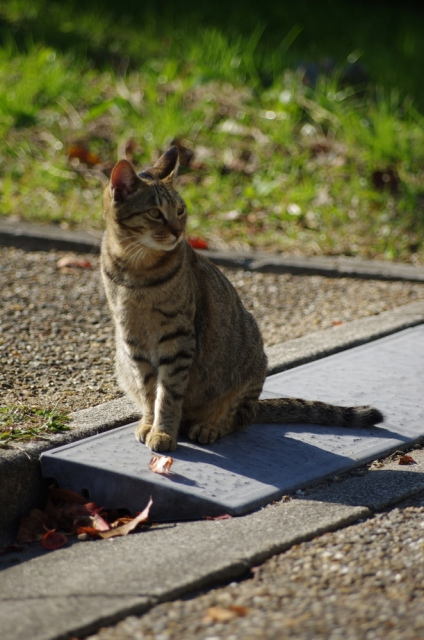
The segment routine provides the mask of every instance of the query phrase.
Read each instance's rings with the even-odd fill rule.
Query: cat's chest
[[[122,294],[115,299],[114,310],[114,319],[123,336],[136,338],[140,341],[157,342],[160,338],[163,331],[161,324],[161,320],[155,310],[155,299],[150,296],[143,296],[143,297],[132,295],[128,292],[122,292]]]
[[[164,295],[135,295],[130,292],[122,291],[120,295],[115,298],[114,303],[113,315],[117,330],[117,340],[128,345],[139,345],[147,353],[153,354],[167,349],[171,342],[164,341],[164,336],[171,334],[177,329],[183,331],[183,337],[190,333],[194,326],[194,314],[195,310],[192,296],[184,296],[183,292],[177,290],[172,293],[168,292]]]

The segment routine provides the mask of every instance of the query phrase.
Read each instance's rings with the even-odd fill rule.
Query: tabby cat
[[[266,376],[267,362],[259,329],[252,315],[245,310],[235,289],[217,267],[190,247],[185,238],[187,212],[185,203],[172,186],[178,166],[178,149],[172,146],[155,164],[137,175],[129,161],[121,160],[113,169],[110,182],[104,193],[104,212],[106,227],[101,253],[102,276],[116,331],[116,370],[120,385],[142,411],[142,417],[136,429],[136,438],[158,453],[176,449],[179,433],[203,444],[210,443],[253,422],[278,423],[307,423],[350,426],[371,426],[383,420],[381,413],[372,407],[339,407],[318,402],[292,398],[258,400]]]

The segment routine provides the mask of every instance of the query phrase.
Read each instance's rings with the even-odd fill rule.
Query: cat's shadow
[[[339,427],[325,427],[314,425],[268,425],[255,424],[240,432],[232,434],[211,445],[202,445],[193,443],[184,437],[180,440],[176,451],[171,454],[176,462],[174,466],[175,471],[166,477],[174,483],[189,486],[200,486],[204,481],[202,467],[207,470],[206,475],[214,475],[214,471],[227,473],[250,479],[262,483],[280,485],[286,476],[299,479],[310,474],[311,469],[320,468],[322,476],[358,465],[357,460],[365,462],[374,458],[377,450],[392,450],[411,439],[388,427],[374,427],[363,429],[346,429]]]

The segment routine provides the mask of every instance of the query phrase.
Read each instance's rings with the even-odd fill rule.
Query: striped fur
[[[106,226],[101,255],[102,276],[116,331],[116,367],[118,380],[122,388],[142,410],[143,416],[136,430],[136,437],[155,451],[171,451],[175,449],[179,432],[183,433],[205,445],[255,420],[266,422],[306,422],[352,426],[366,426],[380,422],[383,418],[378,411],[369,407],[345,408],[292,398],[258,401],[267,370],[267,362],[259,329],[252,315],[245,310],[235,290],[219,269],[189,246],[184,237],[186,218],[186,205],[172,186],[178,163],[178,150],[173,146],[150,168],[138,175],[127,161],[121,160],[113,170],[109,187],[104,191],[104,213]]]

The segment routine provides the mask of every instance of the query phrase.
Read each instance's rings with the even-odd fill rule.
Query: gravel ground
[[[158,605],[142,617],[131,616],[116,625],[102,630],[88,640],[221,640],[253,640],[293,638],[297,640],[417,640],[424,637],[424,493],[418,498],[360,523],[295,546],[286,552],[275,556],[253,571],[249,579],[182,600]]]
[[[13,248],[0,248],[0,286],[3,292],[3,303],[0,308],[0,385],[3,406],[17,402],[44,408],[55,406],[59,409],[73,411],[95,405],[122,395],[115,382],[113,360],[114,354],[113,331],[99,274],[99,257],[95,255],[78,255],[59,252],[29,252]],[[319,276],[296,276],[258,273],[223,269],[238,290],[246,306],[257,317],[267,346],[341,323],[375,314],[410,302],[424,299],[424,284],[358,280],[347,278],[332,279]],[[58,260],[65,257],[77,257],[90,261],[92,268],[57,267]]]

